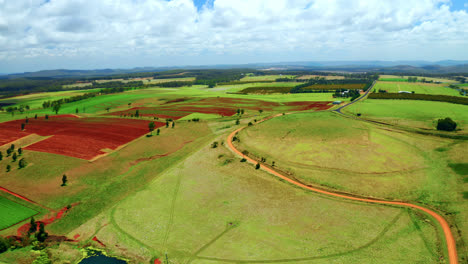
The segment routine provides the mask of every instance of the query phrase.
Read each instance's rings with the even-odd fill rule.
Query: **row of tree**
[[[422,94],[417,94],[397,93],[372,93],[367,97],[370,99],[396,99],[417,100],[434,101],[447,102],[451,103],[458,104],[468,105],[468,98],[464,97],[456,96],[438,95]]]

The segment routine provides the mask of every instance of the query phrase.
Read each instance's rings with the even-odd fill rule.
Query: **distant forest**
[[[125,90],[131,88],[142,88],[151,86],[177,87],[195,84],[204,85],[211,87],[221,84],[240,84],[239,80],[246,76],[247,73],[257,75],[318,75],[323,76],[340,74],[345,76],[347,84],[352,79],[367,79],[366,83],[375,76],[379,72],[371,73],[360,73],[349,74],[303,70],[276,70],[270,71],[250,69],[214,69],[184,70],[174,70],[154,72],[142,72],[119,74],[98,77],[92,76],[68,77],[59,77],[55,78],[47,77],[23,77],[11,76],[13,77],[3,76],[0,79],[0,98],[22,95],[32,93],[71,90],[63,86],[74,84],[78,82],[91,82],[93,85],[83,86],[78,86],[71,88],[74,90],[96,88],[111,88]],[[196,77],[195,81],[191,82],[174,81],[165,83],[153,84],[145,84],[141,81],[131,81],[125,82],[117,81],[112,81],[101,83],[94,81],[101,80],[109,80],[118,79],[131,80],[135,78],[145,78],[150,77],[161,79],[167,79],[187,77]],[[411,73],[406,72],[402,73],[393,73],[397,75],[447,78],[455,79],[460,76],[464,76],[468,77],[468,73],[464,74],[457,73],[439,74],[431,74]],[[336,83],[340,81],[297,80],[284,78],[270,81],[290,81],[305,82],[304,87],[316,83]]]

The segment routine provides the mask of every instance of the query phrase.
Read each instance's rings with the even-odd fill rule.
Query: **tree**
[[[60,186],[66,186],[67,184],[67,180],[68,182],[67,177],[65,174],[62,176],[62,185]]]
[[[136,116],[138,119],[139,115],[139,110],[136,110],[135,114],[135,118]]]
[[[211,144],[211,148],[217,148],[218,146],[218,142],[216,141]]]
[[[111,107],[107,107],[106,109],[108,113],[110,109],[110,108]]]
[[[166,121],[166,128],[170,127],[169,126],[169,121]]]
[[[76,115],[77,114],[79,113],[79,109],[77,107],[75,110]]]
[[[0,161],[3,160],[3,154],[0,150]]]
[[[29,120],[27,116],[25,119],[25,122],[26,124],[29,123]]]
[[[37,231],[37,224],[33,216],[32,218],[31,216],[30,223],[29,233],[33,234],[34,233]]]
[[[258,110],[260,114],[264,111],[261,109],[259,110]]]
[[[244,113],[244,109],[241,109],[241,115],[245,114]]]
[[[34,119],[37,119],[37,115],[36,113]]]
[[[20,159],[18,164],[19,168],[20,169],[26,167],[27,163],[23,157],[22,159]]]
[[[15,151],[12,156],[12,162],[15,162],[17,159],[17,155]]]
[[[238,125],[240,124],[240,120],[238,119],[237,119],[235,124]]]
[[[11,144],[10,149],[12,152],[15,148],[15,145],[13,144]]]
[[[156,134],[159,135],[160,133],[160,129],[157,129]]]
[[[10,244],[8,240],[7,240],[1,236],[0,237],[0,253],[6,252],[10,247]]]
[[[455,130],[457,126],[456,122],[455,122],[450,118],[448,117],[444,119],[439,119],[438,122],[437,126],[437,130],[448,131],[453,131]]]
[[[6,167],[6,172],[10,172],[11,168],[11,166],[9,163]]]
[[[48,115],[45,115],[45,116],[46,121],[49,117]]]
[[[155,123],[153,122],[151,122],[148,124],[149,130],[152,136],[152,134],[153,130],[154,132],[155,127]]]
[[[255,167],[255,168],[257,171],[260,167],[260,163],[257,163]]]
[[[23,131],[25,127],[25,123],[21,123],[21,130]]]
[[[21,155],[22,155],[22,151],[23,153],[22,148],[18,148],[18,154]]]
[[[48,236],[48,234],[49,233],[45,232],[44,223],[41,222],[39,227],[39,231],[36,235],[36,239],[41,242],[44,242]]]
[[[61,107],[61,104],[55,104],[53,107],[53,110],[57,115]]]
[[[174,128],[175,124],[175,122],[172,122],[172,128]]]
[[[6,151],[7,155],[8,158],[11,154],[12,152],[12,151],[9,147]]]

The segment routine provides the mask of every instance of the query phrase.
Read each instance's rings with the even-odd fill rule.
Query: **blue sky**
[[[110,68],[127,68],[149,66],[172,66],[291,61],[396,60],[468,60],[468,0],[254,0],[104,0],[98,1],[76,0],[17,0],[13,1],[0,1],[0,73],[18,72],[60,68],[77,69]]]

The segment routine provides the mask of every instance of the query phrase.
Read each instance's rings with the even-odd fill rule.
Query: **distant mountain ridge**
[[[57,69],[53,70],[43,70],[35,72],[29,72],[0,75],[0,79],[33,78],[69,78],[92,77],[102,77],[114,75],[144,72],[157,72],[178,69],[219,69],[242,68],[248,68],[262,70],[273,68],[288,70],[310,70],[323,71],[378,72],[390,73],[394,72],[403,73],[426,73],[430,74],[459,73],[468,73],[468,61],[443,60],[438,62],[420,61],[309,61],[266,63],[230,64],[189,66],[157,67],[140,67],[129,69],[104,69],[82,70]]]

